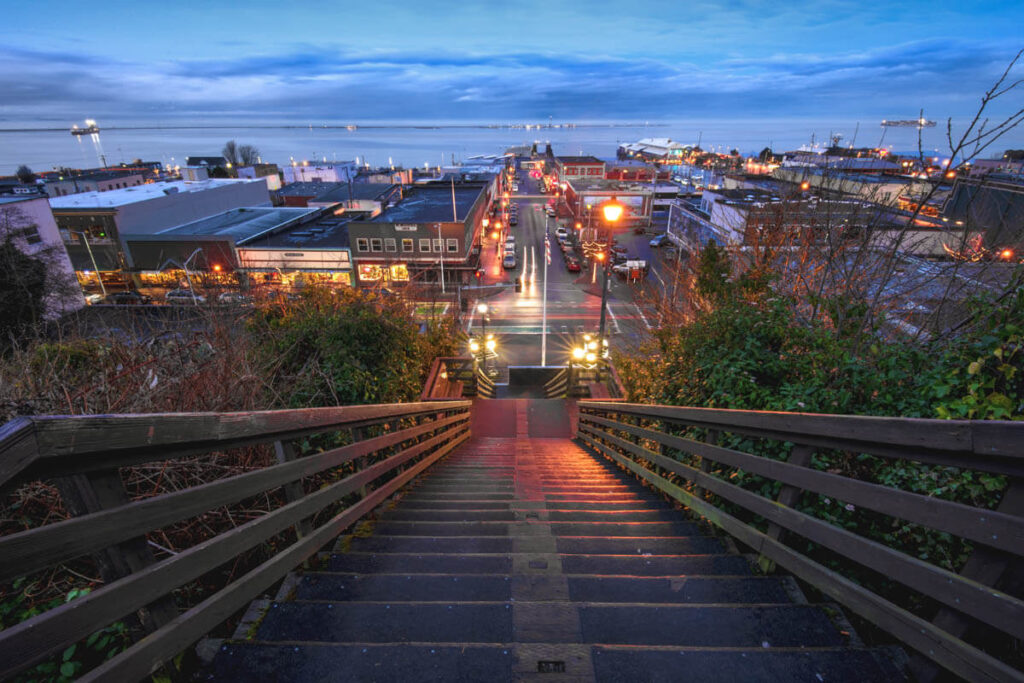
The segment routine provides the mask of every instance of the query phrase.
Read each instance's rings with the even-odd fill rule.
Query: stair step
[[[723,544],[715,537],[694,535],[683,537],[562,537],[555,539],[558,553],[569,554],[602,555],[688,555],[719,554],[725,552]]]
[[[267,641],[282,640],[316,642],[392,642],[505,643],[513,640],[513,609],[509,603],[468,604],[369,602],[356,603],[334,602],[291,602],[272,603],[257,631],[255,639]]]
[[[515,656],[508,646],[471,644],[454,646],[385,644],[338,644],[306,643],[283,645],[272,643],[232,643],[225,644],[205,674],[208,680],[227,681],[234,683],[308,683],[312,681],[330,681],[336,683],[375,681],[410,681],[438,683],[452,681],[512,681]]]
[[[612,523],[590,522],[550,522],[551,534],[558,536],[681,536],[696,535],[700,533],[699,527],[694,523],[679,521],[675,522],[634,522]]]
[[[352,551],[367,553],[404,553],[408,554],[441,553],[468,554],[511,553],[513,549],[513,540],[509,537],[473,537],[451,536],[440,537],[420,536],[388,536],[376,534],[365,538],[353,538],[350,547]]]
[[[579,605],[579,618],[584,642],[627,645],[673,645],[697,647],[816,647],[845,645],[844,639],[822,609],[808,605],[708,606],[671,605],[667,606],[633,605],[616,606]]]
[[[402,497],[402,501],[416,501],[420,502],[429,501],[486,501],[490,502],[501,501],[511,501],[515,499],[515,494],[511,492],[491,493],[472,492],[424,493],[413,490]]]
[[[406,573],[495,574],[510,574],[512,567],[511,555],[468,555],[385,553],[378,554],[354,553],[331,554],[328,569],[333,572],[372,573]]]
[[[409,510],[511,510],[515,504],[511,501],[506,502],[496,501],[419,501],[402,498],[398,509]]]
[[[378,533],[393,535],[455,536],[503,536],[509,534],[510,522],[423,522],[401,521],[382,521],[375,526]]]
[[[381,518],[390,521],[496,521],[514,522],[516,518],[515,512],[511,510],[490,510],[474,509],[452,510],[424,509],[394,509],[386,512]]]
[[[318,572],[307,572],[300,579],[295,589],[295,600],[343,601],[449,601],[472,602],[505,602],[511,599],[511,582],[508,576],[492,575],[358,574]]]
[[[668,648],[659,649],[627,647],[595,646],[592,650],[592,660],[596,679],[604,681],[643,681],[667,683],[679,680],[679,671],[686,671],[686,679],[706,683],[775,683],[779,681],[800,681],[836,683],[888,683],[906,679],[879,651],[850,648],[833,648],[790,650],[770,648],[717,650]]]
[[[570,600],[580,602],[594,602],[720,604],[789,603],[791,599],[782,580],[772,577],[723,577],[695,576],[666,578],[615,577],[591,577],[569,576],[568,581]]]
[[[708,575],[734,575],[741,576],[750,574],[750,567],[746,559],[741,556],[723,554],[719,555],[662,556],[561,555],[563,573],[568,574],[643,576],[675,576],[701,574]]]
[[[626,523],[648,521],[671,521],[678,522],[681,514],[670,509],[662,509],[660,510],[611,510],[569,511],[549,510],[548,517],[552,522],[603,522]]]

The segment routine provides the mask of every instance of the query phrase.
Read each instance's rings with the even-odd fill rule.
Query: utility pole
[[[542,367],[546,367],[546,347],[547,323],[547,277],[548,265],[550,261],[549,224],[549,218],[545,213],[545,238],[544,242],[545,248],[544,266],[543,277],[544,277],[543,288],[542,321],[542,336],[541,363]]]

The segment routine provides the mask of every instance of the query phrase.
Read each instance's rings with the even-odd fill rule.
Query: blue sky
[[[871,2],[726,0],[582,2],[262,2],[80,2],[8,3],[3,5],[3,38],[0,45],[0,126],[63,124],[89,116],[118,123],[258,119],[286,121],[457,120],[492,122],[555,120],[677,120],[687,118],[914,118],[922,106],[930,118],[963,117],[974,111],[980,96],[1024,44],[1024,2],[993,0]],[[995,115],[1022,107],[1019,91],[994,108]]]

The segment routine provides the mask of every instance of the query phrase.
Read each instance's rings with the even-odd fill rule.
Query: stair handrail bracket
[[[0,488],[7,490],[26,481],[55,481],[72,518],[0,537],[0,580],[7,581],[87,555],[94,559],[104,584],[86,595],[0,631],[0,679],[5,680],[123,618],[138,619],[145,637],[83,676],[80,680],[141,680],[235,614],[419,474],[470,438],[470,402],[463,400],[254,412],[24,417],[0,427]],[[271,446],[277,463],[189,488],[131,501],[121,481],[121,467],[209,454],[255,445]],[[155,557],[147,543],[147,534],[232,503],[272,491],[280,506],[174,554]],[[292,541],[273,556],[181,613],[174,603],[172,592],[275,537]],[[335,442],[304,455],[297,441],[317,435],[331,435]]]
[[[910,667],[917,677],[940,666],[968,680],[1024,680],[1024,673],[986,651],[971,631],[978,622],[1010,639],[1024,640],[1024,601],[1009,580],[1024,558],[1024,422],[966,421],[711,409],[601,401],[580,401],[577,439],[596,454],[604,456],[680,503],[757,553],[763,570],[782,568],[915,650]],[[815,467],[814,454],[840,452],[1004,475],[1008,483],[997,509],[990,510],[859,479]],[[797,508],[804,493],[841,502],[853,515],[873,514],[949,534],[969,543],[974,550],[958,574]],[[905,587],[936,608],[915,614],[872,589],[861,568]],[[752,439],[793,444],[785,461],[748,453],[731,445]],[[736,474],[751,475],[773,482],[774,498],[733,483]],[[826,567],[822,555],[834,562]]]

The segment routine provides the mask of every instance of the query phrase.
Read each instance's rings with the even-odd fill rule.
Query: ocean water
[[[67,128],[0,130],[0,174],[11,174],[22,163],[39,172],[61,166],[82,168],[117,164],[138,158],[183,166],[187,156],[218,156],[227,139],[258,147],[263,161],[286,165],[292,160],[324,161],[358,159],[373,166],[400,165],[407,167],[446,164],[480,154],[500,154],[510,146],[550,141],[556,155],[589,154],[606,158],[614,157],[619,144],[647,137],[668,137],[683,143],[726,152],[734,148],[751,155],[770,145],[777,151],[791,150],[812,142],[825,143],[833,133],[843,134],[842,143],[863,146],[883,145],[904,153],[918,147],[917,129],[881,128],[878,122],[766,121],[693,120],[670,123],[642,124],[581,123],[574,127],[530,129],[466,124],[401,122],[360,125],[353,131],[329,122],[283,124],[177,124],[173,127],[139,124],[134,128],[115,121],[99,122],[101,134],[90,136],[71,136]],[[923,149],[929,155],[948,156],[944,126],[923,130]],[[1022,144],[1022,134],[1009,136],[994,152]]]

